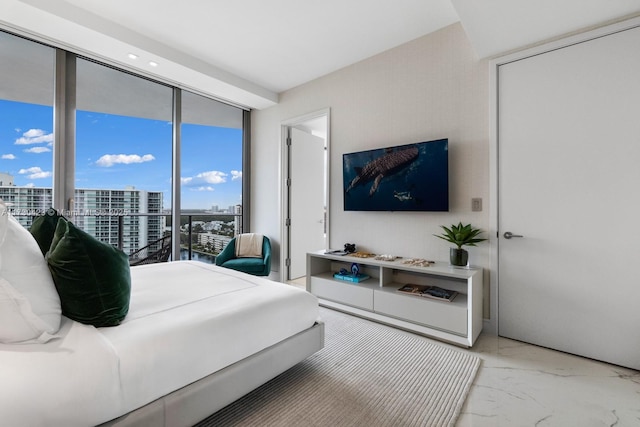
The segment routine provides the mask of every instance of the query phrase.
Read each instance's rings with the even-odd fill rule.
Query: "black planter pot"
[[[468,252],[464,249],[454,248],[450,248],[450,264],[456,266],[467,266],[468,262]]]

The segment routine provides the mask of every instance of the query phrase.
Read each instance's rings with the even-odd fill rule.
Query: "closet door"
[[[640,28],[634,28],[502,65],[498,72],[498,122],[499,284],[498,307],[499,335],[633,368],[640,369],[640,279],[638,275],[640,260],[640,54]]]

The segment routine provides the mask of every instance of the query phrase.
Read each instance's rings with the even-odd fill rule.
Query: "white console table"
[[[307,266],[306,289],[319,298],[321,305],[462,346],[471,348],[480,333],[483,325],[482,312],[483,269],[454,267],[440,262],[428,267],[420,267],[403,264],[403,259],[391,261],[327,254],[323,251],[307,253]],[[457,291],[458,295],[450,302],[437,300],[398,292],[399,288],[409,283],[420,285],[431,285]],[[360,265],[360,272],[370,276],[368,280],[358,283],[348,282],[333,278],[333,274],[344,268],[350,272],[352,262]]]

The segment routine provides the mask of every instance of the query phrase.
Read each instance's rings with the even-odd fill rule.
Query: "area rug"
[[[269,382],[199,423],[196,427],[231,426],[368,426],[453,426],[460,412],[480,364],[480,359],[464,352],[434,343],[426,338],[328,309],[321,308],[321,317],[325,322],[325,348]]]

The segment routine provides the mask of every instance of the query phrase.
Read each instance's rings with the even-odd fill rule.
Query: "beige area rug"
[[[426,426],[454,426],[480,364],[480,358],[436,344],[425,338],[328,309],[322,308],[321,315],[326,327],[325,348],[289,370],[198,424],[197,427],[228,426]]]

